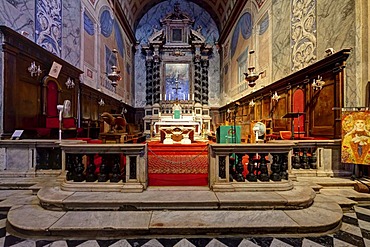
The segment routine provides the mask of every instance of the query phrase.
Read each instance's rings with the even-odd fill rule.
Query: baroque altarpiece
[[[144,122],[144,130],[146,134],[152,134],[153,126],[157,123],[175,119],[179,123],[188,121],[197,123],[196,132],[199,134],[210,129],[210,119],[208,96],[209,86],[208,77],[209,59],[212,54],[212,47],[206,43],[205,38],[201,33],[201,27],[193,28],[194,21],[185,13],[180,10],[178,4],[174,6],[174,11],[160,20],[161,28],[153,28],[153,34],[148,38],[148,43],[142,47],[142,51],[146,58],[146,102]],[[179,105],[180,115],[173,110]]]

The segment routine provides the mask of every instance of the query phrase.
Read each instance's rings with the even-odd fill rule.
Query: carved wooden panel
[[[28,129],[37,128],[39,125],[39,120],[36,116],[40,113],[40,92],[39,85],[37,84],[26,82],[25,81],[20,83],[17,87],[16,93],[15,107],[17,111],[15,115],[16,119],[16,123],[15,127],[21,129]]]
[[[283,117],[287,112],[287,95],[288,94],[284,93],[280,95],[280,98],[278,102],[276,104],[275,102],[272,111],[273,109],[273,131],[275,132],[285,130],[287,130],[287,119],[283,118]]]
[[[256,102],[256,103],[254,107],[255,109],[255,115],[254,120],[257,120],[258,121],[262,119],[262,103],[263,102],[260,101]]]
[[[327,80],[325,86],[321,90],[315,91],[312,96],[311,103],[312,112],[311,117],[311,135],[324,136],[334,136],[334,111],[331,109],[335,106],[333,91],[334,93],[334,81]]]
[[[262,119],[266,119],[270,118],[270,99],[269,97],[265,97],[262,101]]]

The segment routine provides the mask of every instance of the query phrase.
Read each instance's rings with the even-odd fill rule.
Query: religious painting
[[[344,111],[342,114],[342,150],[341,159],[342,163],[369,165],[370,165],[370,111]]]
[[[189,69],[189,64],[177,64],[169,63],[165,65],[165,95],[164,100],[190,100]]]

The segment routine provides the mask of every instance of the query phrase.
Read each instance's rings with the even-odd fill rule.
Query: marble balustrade
[[[62,153],[62,172],[65,179],[61,186],[62,190],[73,191],[117,191],[142,192],[147,186],[147,144],[81,144],[77,145],[71,144],[62,144],[60,146]],[[92,161],[96,155],[101,158],[101,162]],[[96,177],[92,176],[97,166],[99,171]],[[89,167],[94,162],[93,168]],[[120,155],[124,156],[123,160]],[[123,164],[123,169],[120,168]]]
[[[147,144],[87,144],[83,141],[70,141],[64,140],[60,143],[56,140],[0,140],[0,177],[34,176],[42,174],[51,175],[46,171],[51,171],[65,180],[61,189],[72,191],[130,191],[141,192],[147,188]],[[334,176],[351,176],[353,166],[340,163],[340,140],[294,140],[288,141],[284,140],[258,144],[209,144],[209,186],[211,190],[218,191],[279,190],[288,190],[292,188],[292,180],[299,176],[323,177]],[[82,178],[83,183],[77,182],[81,179],[65,179],[67,175],[67,158],[83,163],[84,176],[89,174],[86,160],[91,159],[97,154],[107,161],[111,159],[108,163],[112,170],[112,165],[118,158],[122,169],[121,157],[124,156],[124,173],[117,173],[113,183],[109,181],[114,173],[111,169],[105,182],[99,182],[99,177],[89,183],[85,181],[86,177]],[[294,167],[294,157],[297,152],[300,156],[300,167]],[[317,159],[302,159],[304,152],[309,156],[315,156]],[[243,156],[252,157],[252,159],[244,159]],[[306,168],[304,162],[308,163]],[[74,161],[73,166],[77,165]]]

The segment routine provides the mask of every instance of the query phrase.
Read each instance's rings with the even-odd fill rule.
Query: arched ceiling
[[[231,23],[233,24],[236,18],[242,10],[248,0],[188,0],[197,4],[207,10],[214,20],[219,29],[221,37],[223,32],[228,30]],[[154,6],[159,3],[166,0],[109,0],[115,11],[121,19],[121,20],[126,27],[126,31],[131,28],[131,32],[134,32],[137,24],[145,13]]]

